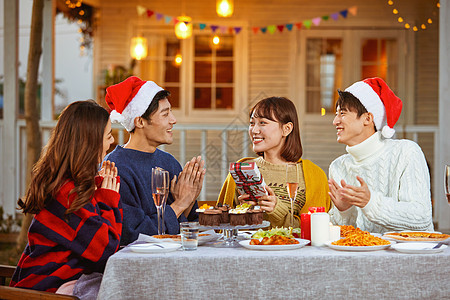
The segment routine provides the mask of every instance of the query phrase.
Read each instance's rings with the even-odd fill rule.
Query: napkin
[[[181,243],[181,240],[177,241],[170,238],[161,239],[157,238],[144,234],[140,233],[137,240],[134,242],[138,242],[157,243],[164,242]],[[209,230],[205,231],[198,234],[208,234],[208,236],[199,236],[199,239],[198,237],[199,243],[204,243],[215,240],[219,237],[219,234],[215,233],[215,231],[213,230]]]

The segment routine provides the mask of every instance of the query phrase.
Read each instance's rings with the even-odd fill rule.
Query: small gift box
[[[265,188],[266,185],[262,176],[255,162],[238,162],[232,163],[230,165],[229,171],[235,182],[237,187],[240,194],[247,194],[251,197],[247,200],[257,201],[257,199],[264,195],[267,195],[267,192]]]

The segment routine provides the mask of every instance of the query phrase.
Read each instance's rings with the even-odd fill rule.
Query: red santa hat
[[[106,102],[111,109],[110,117],[112,122],[118,122],[122,124],[128,132],[132,131],[134,128],[134,119],[143,115],[157,93],[163,89],[155,83],[151,81],[144,81],[135,76],[131,76],[124,81],[106,88],[106,96],[105,98]]]
[[[346,89],[345,91],[349,92],[355,96],[363,105],[367,111],[372,113],[374,117],[374,123],[377,130],[386,138],[390,138],[394,135],[395,131],[393,127],[398,120],[400,116],[402,108],[402,103],[401,99],[397,97],[385,82],[380,78],[374,77],[376,78],[369,78],[355,83]]]

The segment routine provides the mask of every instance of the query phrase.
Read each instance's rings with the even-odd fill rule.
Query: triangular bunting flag
[[[269,25],[271,26],[267,26],[267,31],[268,29],[269,33],[273,34],[274,33],[276,28],[275,25]]]
[[[277,25],[277,29],[281,32],[283,32],[284,26],[285,25]]]
[[[210,25],[210,27],[213,33],[215,33],[215,32],[219,27],[220,26],[214,25]]]
[[[149,10],[145,11],[147,12],[147,16],[150,18],[154,13],[153,11]]]
[[[303,22],[303,26],[304,24],[305,28],[309,29],[310,28],[312,24],[311,20],[306,20],[304,21]]]
[[[223,34],[227,32],[227,27],[225,26],[221,26],[219,27],[222,34]]]
[[[158,21],[162,19],[163,18],[163,14],[159,13],[156,13],[156,18]]]
[[[234,27],[234,30],[237,35],[240,31],[241,31],[242,27]]]
[[[285,25],[289,32],[290,31],[291,31],[293,27],[293,24],[291,23],[289,24],[287,24]]]
[[[172,17],[170,16],[166,16],[164,17],[165,19],[165,23],[167,24],[171,22],[172,21]]]
[[[257,34],[259,30],[259,28],[257,27],[252,27],[252,30],[254,34]]]
[[[145,12],[146,14],[147,9],[144,7],[139,5],[136,7],[138,16],[142,16]]]
[[[329,16],[327,15],[323,16],[322,15],[322,20],[327,21],[329,18]]]
[[[200,30],[202,30],[206,28],[206,24],[202,23],[200,23],[199,26]]]
[[[173,21],[175,26],[177,23],[179,23],[179,22],[178,18],[174,18]]]
[[[298,22],[300,23],[295,23],[295,25],[299,31],[301,29],[303,24],[301,23],[303,22]]]
[[[262,33],[266,33],[267,29],[267,27],[262,27],[261,30]]]
[[[347,18],[348,10],[344,10],[342,11],[338,12],[345,18]]]
[[[333,20],[337,21],[338,19],[339,13],[334,13],[330,15]]]
[[[321,22],[321,18],[319,17],[315,18],[313,18],[312,21],[314,24],[314,25],[319,26],[320,22]]]
[[[347,10],[351,13],[349,14],[352,14],[354,17],[357,13],[357,7],[355,6],[351,7]]]

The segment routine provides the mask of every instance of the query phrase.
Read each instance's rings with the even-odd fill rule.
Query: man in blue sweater
[[[205,170],[203,161],[200,156],[195,157],[182,168],[178,161],[170,154],[157,148],[160,145],[173,143],[173,127],[176,122],[168,97],[171,94],[151,81],[145,81],[133,76],[120,83],[107,88],[106,101],[111,110],[111,121],[121,123],[130,134],[129,140],[124,146],[119,145],[105,158],[115,163],[120,173],[121,180],[120,193],[123,204],[123,230],[120,244],[125,245],[135,241],[140,233],[151,235],[157,234],[157,211],[152,197],[151,184],[151,172],[153,167],[160,167],[170,172],[171,187],[164,215],[166,234],[177,234],[179,230],[179,222],[190,221],[195,221],[199,218],[196,210],[198,206],[196,199],[201,191]]]

